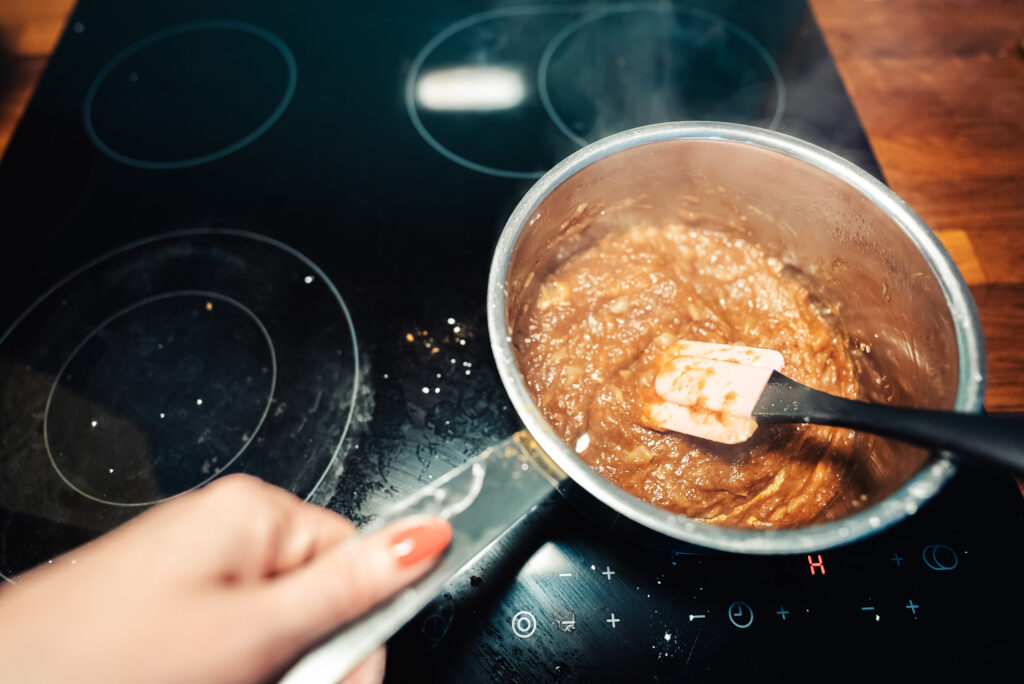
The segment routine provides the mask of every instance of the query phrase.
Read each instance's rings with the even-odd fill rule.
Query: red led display
[[[807,557],[811,574],[816,575],[816,570],[820,570],[820,574],[823,575],[826,573],[821,554],[817,554],[817,560],[815,561],[809,553]]]

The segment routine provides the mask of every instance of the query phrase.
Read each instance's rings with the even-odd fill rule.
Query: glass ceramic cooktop
[[[482,303],[491,250],[507,216],[534,179],[581,145],[626,128],[667,120],[724,120],[771,128],[815,141],[880,176],[870,148],[805,2],[375,2],[149,2],[135,5],[81,0],[0,167],[0,569],[6,579],[106,531],[147,507],[231,472],[249,472],[365,523],[391,499],[410,492],[519,428],[490,357]],[[701,679],[819,680],[852,675],[948,679],[955,672],[976,676],[1007,661],[1019,609],[1021,505],[1012,481],[966,472],[910,522],[851,547],[803,556],[758,558],[706,552],[642,534],[592,503],[578,508],[555,496],[522,522],[391,642],[389,672],[394,681]]]

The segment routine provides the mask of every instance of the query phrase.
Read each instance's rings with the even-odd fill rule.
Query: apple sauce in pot
[[[635,496],[671,512],[723,526],[751,528],[794,527],[820,519],[841,493],[846,501],[858,499],[857,458],[869,452],[874,437],[849,430],[810,425],[764,425],[744,444],[726,445],[647,427],[643,413],[654,395],[653,383],[667,348],[683,339],[775,349],[783,353],[786,375],[818,389],[856,399],[863,395],[849,350],[850,342],[829,320],[801,283],[787,275],[781,262],[766,255],[760,248],[709,223],[705,225],[638,225],[623,233],[608,236],[559,265],[542,283],[517,317],[513,342],[517,360],[533,400],[554,429],[600,475]]]

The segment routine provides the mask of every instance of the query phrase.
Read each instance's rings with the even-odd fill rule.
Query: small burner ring
[[[215,292],[199,290],[179,290],[165,293],[142,299],[110,315],[80,341],[67,357],[54,379],[46,401],[43,419],[43,436],[45,448],[52,467],[67,486],[81,495],[98,502],[115,506],[146,506],[162,502],[186,492],[196,489],[208,483],[233,464],[252,442],[265,420],[271,406],[277,381],[277,359],[272,339],[262,321],[247,307],[233,298]],[[194,297],[205,299],[212,308],[212,301],[222,302],[234,307],[248,318],[257,327],[265,342],[269,353],[270,369],[269,389],[265,403],[254,427],[247,432],[240,448],[225,462],[216,466],[209,475],[186,489],[162,498],[143,501],[117,501],[90,493],[78,485],[64,472],[54,456],[50,435],[50,414],[55,393],[62,379],[78,353],[98,334],[115,321],[147,305],[176,297]]]
[[[185,23],[160,30],[133,43],[112,58],[98,73],[89,86],[83,104],[83,120],[87,135],[96,147],[108,157],[124,164],[144,169],[159,170],[178,169],[195,166],[220,159],[237,151],[260,137],[277,122],[289,105],[295,92],[297,80],[297,63],[291,50],[281,38],[267,29],[246,22],[230,20],[210,20]],[[98,130],[94,111],[98,94],[101,88],[116,69],[143,50],[163,41],[190,33],[224,31],[246,34],[262,40],[276,51],[283,62],[286,74],[284,88],[278,103],[261,122],[232,141],[211,151],[179,159],[157,159],[140,157],[125,149],[116,149],[117,144],[106,141]],[[128,81],[139,83],[139,75],[133,72],[128,75]]]

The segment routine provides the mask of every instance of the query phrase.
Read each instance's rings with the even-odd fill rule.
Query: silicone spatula
[[[783,363],[782,355],[772,350],[684,341],[674,345],[656,377],[654,390],[660,398],[646,407],[646,423],[657,429],[674,431],[718,442],[734,444],[747,440],[761,423],[812,423],[861,430],[938,450],[950,451],[960,456],[981,459],[1024,476],[1024,418],[1020,415],[989,415],[899,407],[855,401],[813,389],[780,373]]]

